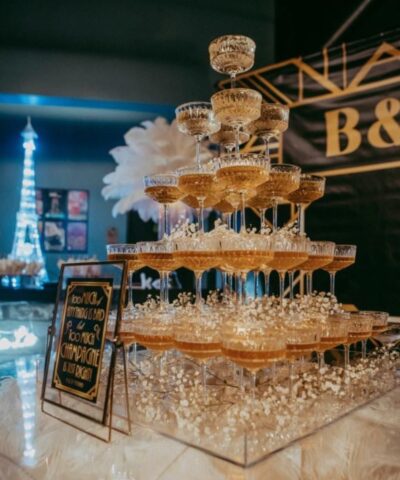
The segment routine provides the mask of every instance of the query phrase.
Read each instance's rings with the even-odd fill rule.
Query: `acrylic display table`
[[[320,480],[342,479],[361,480],[400,479],[400,387],[308,437],[291,445],[251,468],[243,469],[162,436],[146,428],[135,426],[131,437],[114,432],[112,444],[104,443],[74,429],[40,412],[34,362],[22,358],[16,361],[17,379],[3,379],[0,385],[0,480],[50,479],[65,480],[112,480],[168,480],[238,479],[265,480],[295,479]]]

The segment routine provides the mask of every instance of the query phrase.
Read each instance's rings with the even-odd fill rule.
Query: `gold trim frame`
[[[106,330],[106,325],[104,326],[102,334],[100,354],[100,363],[97,372],[96,384],[87,393],[79,392],[79,393],[74,389],[64,385],[58,375],[58,367],[60,356],[60,351],[62,343],[62,338],[60,335],[56,352],[56,359],[53,376],[53,383],[55,384],[55,388],[62,390],[75,395],[78,397],[88,400],[93,400],[97,395],[100,378],[101,368],[105,342]],[[112,294],[113,290],[111,285],[107,282],[96,282],[84,281],[86,286],[91,286],[102,287],[107,299],[107,304],[105,316],[105,324],[109,316],[110,304],[112,300]],[[72,282],[67,286],[66,299],[74,291],[80,279]],[[67,308],[68,304],[65,302],[62,314],[60,328],[60,332],[63,332],[65,323]]]
[[[302,57],[293,58],[253,70],[237,76],[237,84],[243,87],[256,89],[262,94],[266,101],[285,104],[292,109],[324,100],[342,97],[379,88],[385,86],[400,83],[400,49],[385,40],[381,40],[371,55],[350,80],[348,76],[348,48],[344,42],[341,46],[342,85],[338,85],[329,78],[329,49],[322,49],[321,54],[324,68],[322,73],[304,61]],[[350,167],[341,167],[328,169],[323,171],[317,170],[309,172],[329,177],[390,169],[395,168],[400,168],[400,159],[387,162],[375,163]],[[262,76],[264,73],[278,71],[285,67],[293,67],[293,75],[297,75],[297,90],[295,98],[291,98],[270,80]],[[368,74],[375,68],[394,61],[399,64],[399,74],[391,77],[373,81],[366,80]],[[304,81],[305,76],[321,86],[325,93],[304,97]],[[258,152],[263,147],[254,145],[256,139],[253,136],[243,148],[243,152]],[[282,163],[283,153],[282,143],[271,144],[272,150],[276,149],[278,153],[272,153],[271,158],[278,157],[278,163]],[[217,84],[221,88],[229,87],[230,79],[224,79]],[[397,37],[400,41],[400,33]]]

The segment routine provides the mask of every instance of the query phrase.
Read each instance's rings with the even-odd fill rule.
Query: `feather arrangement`
[[[102,194],[105,199],[118,199],[112,210],[113,216],[123,214],[132,209],[137,210],[142,220],[147,222],[150,218],[157,223],[159,212],[155,202],[144,195],[143,179],[145,175],[173,172],[179,168],[194,163],[195,149],[195,143],[194,139],[179,132],[175,119],[170,125],[165,118],[158,117],[153,121],[143,121],[140,126],[131,128],[124,136],[126,145],[113,148],[110,153],[117,164],[115,170],[104,177],[103,181],[106,185],[102,190]],[[182,214],[190,213],[188,207],[179,202],[171,208],[172,223]],[[209,159],[211,155],[208,149],[203,148],[201,154],[202,161]]]

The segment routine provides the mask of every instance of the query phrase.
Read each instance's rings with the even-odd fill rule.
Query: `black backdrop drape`
[[[337,294],[341,301],[355,304],[360,308],[388,310],[391,314],[400,314],[400,29],[383,35],[343,45],[302,58],[294,58],[238,76],[238,85],[259,90],[267,102],[287,103],[290,108],[289,128],[272,160],[298,164],[306,172],[317,172],[327,176],[326,196],[308,208],[306,216],[306,230],[311,239],[330,240],[340,243],[353,243],[358,245],[357,264],[337,274]],[[317,289],[328,290],[328,275],[317,271],[314,284]],[[229,88],[228,82],[222,80],[220,87]],[[257,149],[257,145],[249,143],[248,150]]]

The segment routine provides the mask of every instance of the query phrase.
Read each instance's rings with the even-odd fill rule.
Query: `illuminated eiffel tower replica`
[[[21,133],[23,140],[24,156],[23,175],[20,200],[20,205],[16,220],[16,227],[12,251],[10,258],[30,263],[35,262],[43,266],[34,280],[37,287],[49,279],[47,273],[41,247],[38,226],[38,216],[36,212],[35,189],[35,166],[33,157],[33,153],[35,149],[35,141],[38,137],[31,123],[30,117],[28,117],[26,126]]]

